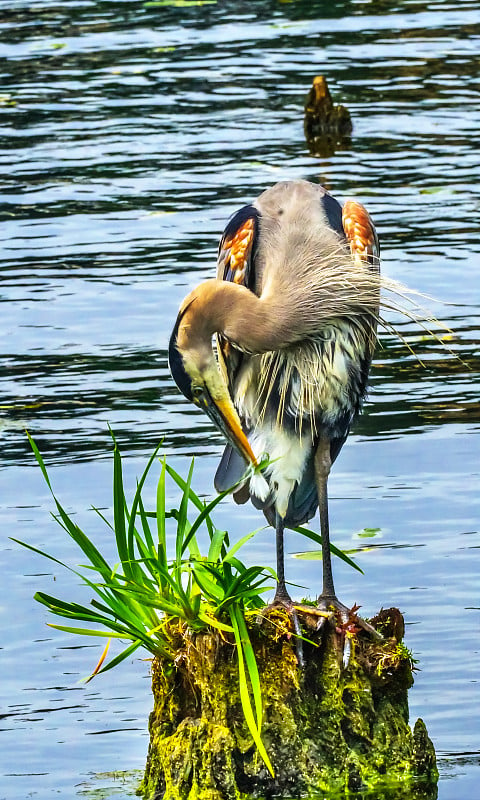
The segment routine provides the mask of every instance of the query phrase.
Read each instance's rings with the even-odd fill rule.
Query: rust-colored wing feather
[[[259,212],[254,206],[250,205],[241,209],[231,218],[226,227],[219,246],[217,270],[217,278],[244,286],[255,293],[255,253],[258,230]],[[222,336],[217,334],[218,361],[233,401],[235,392],[235,381],[245,356],[241,351]],[[233,449],[231,445],[227,443],[214,480],[217,491],[223,491],[238,482],[247,467],[246,463]],[[245,503],[249,498],[248,484],[233,494],[237,503]],[[247,430],[242,420],[245,434]]]
[[[226,227],[219,246],[218,259],[217,278],[243,285],[253,291],[255,290],[255,279],[253,266],[254,246],[257,234],[258,220],[258,211],[252,206],[246,206],[236,213],[230,220]]]
[[[342,214],[342,220],[344,232],[349,243],[352,254],[359,264],[363,264],[367,263],[379,271],[379,263],[380,251],[378,239],[375,228],[369,214],[363,205],[353,200],[349,200],[344,203]]]
[[[242,285],[255,292],[255,250],[258,231],[258,222],[259,212],[254,206],[248,205],[241,209],[231,218],[226,227],[219,245],[217,268],[217,275],[219,279]],[[243,359],[241,351],[234,347],[222,336],[217,336],[219,360],[225,379],[232,395],[233,384]]]
[[[342,211],[342,223],[346,238],[349,243],[351,252],[357,264],[361,267],[367,266],[378,273],[380,272],[380,248],[376,231],[370,216],[364,206],[353,200],[347,200],[344,205]],[[368,360],[367,371],[375,349],[377,321],[374,316],[368,320],[370,334],[368,344]]]

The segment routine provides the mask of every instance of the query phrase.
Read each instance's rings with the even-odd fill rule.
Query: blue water
[[[477,797],[479,780],[479,569],[479,249],[478,77],[480,70],[480,25],[477,3],[379,1],[219,3],[154,5],[130,0],[122,2],[0,1],[0,162],[2,370],[0,376],[1,638],[1,695],[0,798],[132,797],[146,757],[151,699],[148,662],[138,657],[86,685],[81,682],[98,660],[103,645],[46,628],[48,614],[31,598],[37,589],[84,602],[89,598],[72,576],[9,540],[10,535],[52,552],[72,566],[80,560],[75,548],[51,518],[52,501],[24,436],[27,427],[43,452],[57,495],[107,552],[113,551],[108,534],[89,507],[94,504],[111,514],[110,423],[124,452],[127,482],[131,489],[161,437],[172,464],[184,473],[191,455],[196,455],[195,489],[209,496],[222,441],[206,419],[178,395],[165,363],[168,337],[181,299],[196,283],[214,274],[217,240],[230,213],[278,179],[301,177],[325,183],[340,200],[353,196],[366,204],[379,231],[385,273],[433,297],[426,305],[454,332],[446,346],[424,335],[417,325],[391,316],[422,361],[386,332],[373,366],[369,404],[334,467],[330,481],[332,536],[338,546],[357,549],[364,576],[335,563],[336,586],[344,602],[360,602],[366,615],[396,604],[406,616],[407,643],[421,663],[410,697],[411,719],[424,718],[440,758],[439,800]],[[352,140],[327,158],[310,156],[303,134],[303,100],[315,74],[326,74],[335,99],[349,106],[355,124]],[[306,544],[292,533],[287,540],[287,577],[313,595],[319,588],[319,562],[293,558]],[[216,517],[235,537],[263,524],[258,511],[225,503]],[[246,560],[274,563],[273,536],[266,530],[249,544]],[[357,535],[364,528],[380,528],[372,539]]]

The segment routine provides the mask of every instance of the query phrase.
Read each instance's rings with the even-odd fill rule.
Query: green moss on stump
[[[145,776],[139,791],[147,800],[243,800],[247,798],[273,798],[323,797],[376,790],[375,797],[381,798],[382,787],[389,787],[389,797],[403,797],[402,791],[420,780],[425,790],[421,797],[435,798],[437,774],[434,750],[422,721],[418,720],[412,733],[408,723],[408,690],[412,683],[412,658],[402,643],[403,619],[396,608],[381,612],[372,622],[386,637],[380,644],[373,642],[363,631],[350,638],[351,654],[347,667],[343,663],[343,638],[331,624],[319,635],[309,628],[309,614],[300,614],[305,634],[313,643],[303,642],[305,667],[299,670],[294,639],[289,628],[289,618],[281,612],[272,612],[260,626],[252,623],[250,633],[262,680],[264,715],[262,737],[276,773],[273,779],[255,750],[243,717],[238,688],[238,668],[234,645],[214,634],[195,634],[177,629],[178,655],[174,666],[157,658],[153,666],[154,709],[150,718],[150,743]]]

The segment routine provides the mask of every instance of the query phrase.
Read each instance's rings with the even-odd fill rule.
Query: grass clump
[[[88,561],[84,566],[73,569],[52,555],[24,542],[18,543],[71,571],[91,590],[93,596],[88,605],[65,601],[44,592],[37,592],[34,597],[54,615],[70,620],[69,624],[50,624],[54,628],[75,634],[107,638],[108,642],[100,660],[89,679],[116,666],[141,647],[173,665],[178,652],[178,638],[172,635],[173,630],[189,633],[215,631],[235,645],[238,664],[240,699],[248,728],[258,751],[273,776],[273,769],[261,738],[263,710],[259,670],[245,620],[266,605],[261,595],[275,585],[276,575],[270,567],[246,566],[238,557],[239,550],[257,531],[249,533],[231,546],[227,532],[216,527],[211,516],[212,511],[235,486],[206,503],[196,494],[191,485],[194,463],[193,458],[186,481],[162,458],[156,494],[156,511],[146,511],[142,498],[142,490],[161,445],[154,451],[137,485],[131,506],[125,497],[121,454],[113,434],[113,525],[98,509],[94,509],[114,535],[118,560],[111,565],[88,536],[73,520],[63,507],[54,493],[45,464],[34,440],[27,434],[34,453],[57,508],[53,517],[78,546]],[[179,508],[166,510],[167,479],[182,493]],[[109,645],[112,638],[129,642],[120,652],[107,661]],[[200,551],[197,534],[202,527],[207,530],[209,545],[205,556]],[[318,544],[322,538],[317,534],[304,528],[297,530]],[[333,552],[358,569],[357,565],[342,552],[332,547]]]
[[[261,594],[274,586],[275,574],[272,569],[258,566],[246,567],[238,557],[238,551],[256,532],[249,533],[231,547],[227,532],[216,528],[210,514],[228,492],[223,492],[207,504],[192,490],[193,458],[186,481],[162,458],[156,496],[156,512],[146,512],[142,499],[142,489],[160,447],[156,448],[139,480],[130,508],[125,498],[121,454],[114,438],[113,525],[97,510],[93,509],[111,529],[115,537],[118,562],[110,565],[87,535],[71,518],[54,494],[43,459],[33,439],[29,436],[30,443],[56,506],[54,518],[79,547],[89,563],[74,570],[52,555],[24,542],[14,541],[72,571],[94,594],[88,605],[68,602],[39,591],[34,598],[55,615],[81,624],[51,624],[53,628],[77,634],[126,640],[130,643],[116,656],[106,661],[108,644],[92,676],[115,667],[139,648],[173,662],[177,653],[171,634],[173,624],[194,631],[218,630],[223,636],[232,638],[236,646],[242,707],[249,730],[259,752],[272,774],[273,770],[261,739],[262,699],[258,669],[244,617],[265,605]],[[168,477],[182,492],[179,509],[166,510],[166,487]],[[201,554],[196,535],[203,524],[208,532],[209,544],[207,555]],[[169,557],[167,545],[173,538],[174,554]],[[192,507],[196,515],[190,522]]]

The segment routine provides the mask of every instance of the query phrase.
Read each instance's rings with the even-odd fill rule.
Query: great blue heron
[[[274,603],[293,607],[284,579],[284,527],[297,527],[311,518],[319,506],[323,565],[323,587],[317,603],[322,611],[339,611],[344,620],[348,609],[336,598],[330,557],[327,488],[328,475],[365,397],[369,369],[376,341],[380,282],[378,241],[373,223],[363,205],[349,200],[342,206],[322,187],[302,180],[277,183],[231,217],[219,245],[217,278],[201,283],[183,300],[170,341],[169,358],[172,375],[183,395],[206,412],[228,441],[214,481],[218,491],[233,485],[241,479],[249,462],[255,467],[263,453],[271,458],[262,475],[257,469],[234,494],[238,503],[250,498],[276,529],[278,583]],[[217,334],[218,363],[212,348],[212,335]]]

